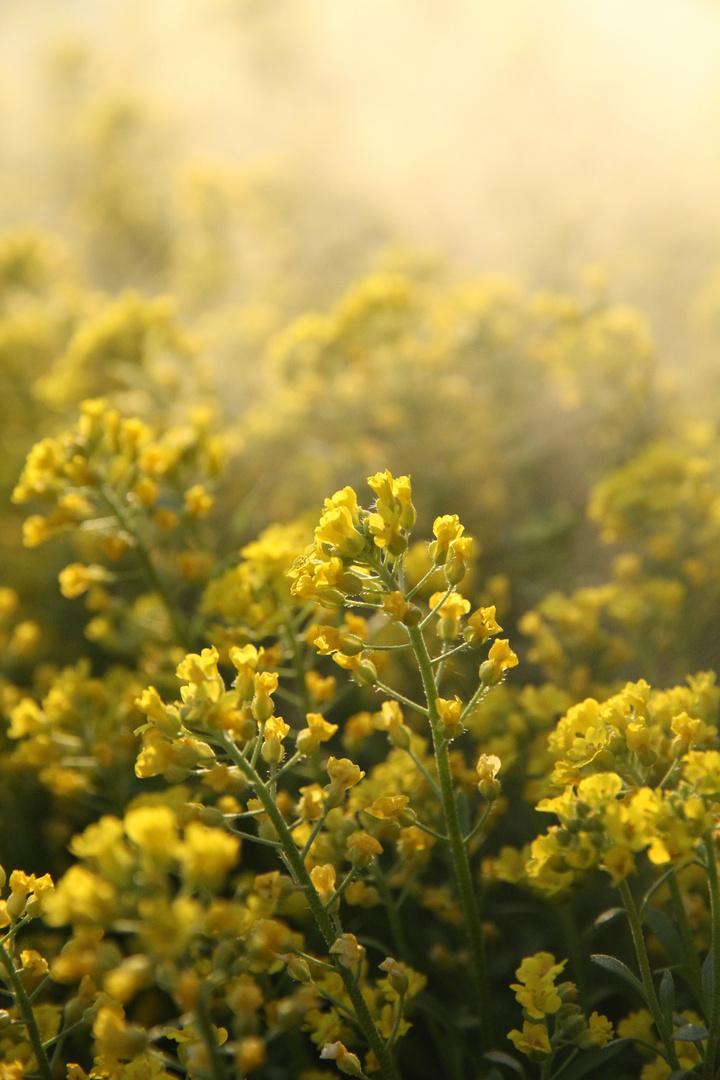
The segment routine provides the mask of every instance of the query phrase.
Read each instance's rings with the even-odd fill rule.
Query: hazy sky
[[[143,84],[176,129],[188,157],[209,155],[241,162],[257,154],[271,155],[304,174],[360,194],[385,216],[400,237],[441,249],[472,271],[495,269],[518,271],[535,283],[564,283],[587,262],[601,261],[628,298],[657,305],[658,279],[674,281],[673,296],[689,294],[720,254],[720,2],[714,0],[54,0],[4,0],[0,20],[0,112],[21,116],[39,92],[39,61],[56,35],[77,36],[97,48],[104,79]],[[15,150],[33,125],[15,125]]]

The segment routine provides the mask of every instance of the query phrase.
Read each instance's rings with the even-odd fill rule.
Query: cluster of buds
[[[29,875],[19,869],[11,873],[9,881],[10,895],[5,899],[0,900],[0,927],[9,926],[25,916],[33,919],[42,913],[44,902],[54,893],[54,884],[48,873],[39,878],[34,875]],[[6,880],[5,870],[0,866],[0,888],[4,887]]]
[[[463,537],[464,529],[457,515],[446,515],[436,518],[432,530],[436,539],[429,547],[430,556],[436,566],[443,566],[448,583],[452,585],[458,585],[465,576],[472,553],[473,542],[471,537]]]
[[[315,530],[313,544],[297,562],[291,573],[293,594],[301,598],[312,599],[324,606],[333,607],[343,603],[345,598],[369,591],[377,593],[376,579],[372,572],[372,559],[385,552],[396,558],[406,550],[408,534],[417,517],[411,499],[410,477],[393,478],[388,470],[367,479],[376,497],[374,510],[369,511],[359,508],[355,491],[348,486],[326,499],[320,521]]]

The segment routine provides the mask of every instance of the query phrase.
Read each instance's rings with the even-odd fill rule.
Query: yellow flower
[[[315,532],[316,543],[322,544],[348,558],[355,558],[362,552],[365,546],[365,539],[356,527],[356,523],[350,510],[344,504],[327,510],[323,514]]]
[[[314,753],[322,743],[330,739],[338,731],[338,725],[329,723],[320,713],[306,713],[307,729],[298,732],[296,743],[297,748],[301,753],[308,754]]]
[[[324,864],[313,867],[310,873],[311,880],[323,903],[327,903],[335,891],[336,873],[335,867],[331,864]]]
[[[148,1040],[147,1032],[138,1027],[128,1025],[125,1020],[123,1008],[117,1003],[100,1006],[93,1025],[93,1034],[98,1053],[116,1061],[128,1061],[140,1054],[146,1047]]]
[[[113,580],[114,575],[103,567],[95,564],[86,566],[80,563],[73,563],[64,568],[59,575],[60,588],[62,595],[69,599],[73,599],[83,594],[94,584]]]
[[[240,851],[240,838],[229,834],[223,829],[209,827],[197,822],[190,822],[185,830],[184,841],[179,849],[178,854],[183,880],[192,887],[204,887],[216,892],[222,887],[229,872],[237,865]]]
[[[338,937],[329,950],[330,954],[337,957],[340,964],[347,968],[355,967],[365,955],[365,950],[363,946],[359,944],[355,935],[346,932]]]
[[[385,820],[398,821],[400,817],[404,812],[409,800],[408,796],[404,795],[392,795],[390,796],[378,796],[370,806],[365,808],[365,812],[378,819]]]
[[[510,647],[508,639],[499,639],[494,642],[490,649],[487,661],[480,665],[479,676],[482,682],[487,685],[494,685],[500,682],[506,669],[516,666],[519,662],[517,656]]]
[[[192,518],[204,518],[210,513],[214,504],[214,500],[213,496],[206,492],[205,488],[200,484],[196,484],[184,493],[184,501],[185,511],[188,516]]]
[[[360,1061],[356,1055],[348,1051],[342,1042],[338,1041],[331,1043],[327,1043],[323,1046],[320,1056],[322,1059],[333,1060],[341,1073],[348,1075],[353,1076],[360,1076],[362,1072]]]
[[[433,609],[439,604],[436,613],[438,617],[438,636],[445,641],[453,641],[460,635],[460,619],[470,611],[471,605],[469,601],[457,593],[452,593],[443,600],[444,593],[435,593],[430,597],[429,604]]]
[[[366,775],[357,765],[347,758],[338,759],[331,755],[327,763],[327,771],[333,787],[341,788],[344,791],[358,783]]]
[[[250,643],[243,647],[234,646],[230,649],[229,656],[232,663],[238,671],[234,686],[243,702],[251,700],[255,692],[254,674],[261,656],[255,646]]]
[[[347,839],[346,843],[349,858],[353,866],[366,867],[370,865],[374,856],[382,854],[383,848],[379,841],[366,831],[361,830],[352,833]]]
[[[495,619],[496,610],[495,606],[479,608],[469,616],[464,634],[466,642],[473,647],[481,647],[488,638],[503,630],[498,624]]]
[[[497,773],[502,765],[499,756],[482,754],[479,759],[476,765],[476,769],[479,779],[478,788],[485,799],[489,801],[496,798],[500,792],[500,782],[496,779]]]
[[[543,1024],[534,1024],[525,1020],[522,1032],[514,1028],[507,1036],[512,1041],[518,1051],[527,1055],[548,1054],[552,1051],[549,1039],[548,1028]]]
[[[314,670],[311,670],[305,673],[305,686],[312,699],[316,702],[323,703],[331,700],[335,693],[337,685],[337,679],[333,676],[323,676]]]
[[[433,533],[437,540],[430,543],[429,548],[430,557],[436,565],[441,566],[446,562],[451,545],[464,534],[464,526],[460,524],[458,515],[445,515],[435,519],[433,526]]]
[[[462,727],[460,718],[463,711],[464,704],[456,694],[454,701],[440,698],[435,698],[435,706],[444,726],[445,733],[449,739],[453,738],[462,731]]]
[[[588,1019],[589,1036],[593,1044],[599,1047],[607,1045],[613,1038],[613,1025],[606,1016],[599,1014],[595,1010]]]
[[[202,649],[201,654],[187,654],[184,660],[177,666],[176,674],[179,679],[191,685],[198,686],[209,680],[218,679],[219,675],[217,664],[219,657],[218,650],[214,647]]]
[[[127,811],[124,820],[124,830],[129,839],[139,847],[149,857],[151,861],[160,867],[169,865],[179,848],[179,838],[175,811],[168,805],[154,805],[152,806],[143,806]]]
[[[238,1043],[235,1052],[235,1060],[243,1076],[261,1067],[265,1062],[267,1054],[265,1043],[261,1037],[256,1035],[245,1035]]]
[[[605,854],[601,863],[601,868],[605,870],[610,874],[613,885],[617,885],[635,870],[634,858],[630,849],[625,844],[614,844]]]

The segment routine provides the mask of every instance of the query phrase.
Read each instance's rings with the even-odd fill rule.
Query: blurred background
[[[420,247],[471,275],[490,270],[517,274],[531,286],[568,287],[588,265],[602,264],[614,295],[646,311],[665,362],[678,366],[689,362],[688,334],[706,311],[719,260],[720,218],[720,6],[713,0],[545,0],[425,0],[342,0],[4,0],[0,12],[0,223],[37,223],[69,236],[88,228],[86,199],[102,150],[118,155],[113,183],[137,188],[145,202],[133,211],[155,221],[155,250],[127,251],[92,267],[100,285],[151,283],[200,174],[221,164],[284,188],[286,249],[301,245],[303,272],[316,278],[295,296],[296,304],[333,300],[389,241]],[[124,103],[126,132],[100,132],[110,103]],[[255,280],[270,273],[268,251],[245,252]]]
[[[608,629],[608,671],[672,678],[692,667],[720,662],[720,438],[720,199],[720,5],[714,0],[424,0],[3,0],[0,10],[0,437],[2,447],[0,549],[12,586],[28,578],[26,597],[41,604],[72,553],[65,541],[43,552],[43,574],[33,574],[21,541],[22,510],[8,504],[25,456],[38,437],[68,429],[83,397],[100,396],[165,430],[203,406],[214,431],[225,431],[233,462],[212,522],[218,555],[228,558],[266,525],[311,515],[331,491],[383,469],[412,474],[424,534],[437,514],[458,512],[482,555],[475,588],[481,602],[496,604],[508,630],[540,602],[565,644],[539,647],[540,622],[522,623],[536,642],[530,656],[555,659],[591,626],[622,624],[623,647]],[[581,687],[589,676],[584,658],[567,660]],[[79,620],[77,608],[62,600],[58,620]],[[609,591],[572,592],[610,579]]]

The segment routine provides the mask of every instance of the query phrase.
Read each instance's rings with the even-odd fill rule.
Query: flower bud
[[[285,753],[284,749],[280,741],[277,738],[271,737],[265,739],[261,750],[261,754],[263,758],[268,764],[275,765],[279,764],[284,759]]]
[[[404,995],[407,991],[409,983],[407,973],[403,965],[392,958],[388,957],[379,966],[380,970],[388,972],[388,980],[393,990],[400,995]]]
[[[253,697],[251,705],[252,714],[257,723],[262,723],[266,721],[273,715],[274,709],[274,704],[271,698],[267,695],[256,695]]]
[[[355,656],[362,652],[365,646],[363,640],[355,634],[347,633],[341,633],[339,640],[339,651],[346,656]]]
[[[312,983],[313,979],[307,961],[303,958],[293,954],[288,954],[283,957],[286,963],[287,969],[292,978],[302,983]]]
[[[378,676],[377,670],[375,666],[371,661],[366,659],[361,662],[353,671],[353,678],[361,685],[373,685],[377,682]]]

